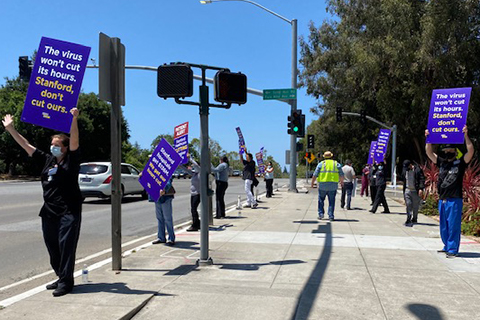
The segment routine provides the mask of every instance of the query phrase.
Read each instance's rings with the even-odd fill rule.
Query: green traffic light
[[[298,132],[299,130],[299,128],[298,127],[294,127],[293,130],[294,132]]]

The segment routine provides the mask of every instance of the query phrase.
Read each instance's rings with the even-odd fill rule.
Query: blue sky
[[[112,37],[119,37],[126,48],[126,64],[152,66],[179,61],[224,67],[247,74],[249,87],[261,90],[287,88],[291,87],[291,28],[290,24],[249,3],[233,1],[201,5],[198,0],[92,1],[32,1],[2,0],[2,9],[0,13],[1,40],[0,61],[0,84],[4,84],[4,78],[18,76],[18,56],[31,55],[38,46],[42,36],[81,44],[92,48],[90,58],[98,58],[98,33],[102,32]],[[248,148],[253,154],[263,147],[281,164],[285,164],[285,150],[290,148],[290,138],[287,132],[287,118],[291,106],[279,101],[263,101],[262,97],[249,95],[247,104],[240,106],[234,104],[230,110],[210,108],[209,127],[210,137],[218,141],[226,151],[238,151],[238,140],[235,127],[241,127]],[[196,106],[178,105],[172,100],[160,99],[156,93],[156,72],[126,70],[126,106],[122,109],[130,127],[131,143],[138,142],[143,149],[149,147],[153,139],[160,134],[173,134],[173,127],[189,120],[190,126],[190,139],[200,136],[199,112]],[[311,20],[317,26],[329,17],[325,9],[325,2],[321,0],[259,0],[258,3],[287,18],[298,20],[298,35],[308,37],[308,26]],[[83,83],[83,92],[98,92],[98,70],[87,69]],[[316,104],[315,99],[306,95],[306,91],[301,88],[298,92],[297,108],[307,111]],[[194,81],[195,96],[190,99],[197,101],[199,81]],[[306,112],[307,124],[314,120],[314,115]],[[209,100],[214,102],[212,87]],[[199,74],[199,69],[194,69],[195,74]],[[212,71],[207,77],[215,76]]]

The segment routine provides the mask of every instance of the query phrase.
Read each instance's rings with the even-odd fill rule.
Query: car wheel
[[[141,196],[143,200],[147,200],[148,198],[148,192],[147,194],[146,190],[143,190],[141,194]]]

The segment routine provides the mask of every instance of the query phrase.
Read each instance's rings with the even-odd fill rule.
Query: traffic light
[[[366,110],[361,110],[360,113],[360,118],[362,125],[366,125],[366,120],[367,122],[366,115]]]
[[[174,64],[166,65],[166,64],[158,67],[157,72],[157,93],[160,98],[180,98],[191,97],[193,94],[193,72],[188,64]]]
[[[342,120],[342,108],[340,107],[336,107],[336,120],[337,122],[341,122]]]
[[[307,148],[309,149],[313,149],[314,147],[314,135],[307,135]]]
[[[247,103],[247,78],[245,74],[239,73],[234,73],[224,70],[222,70],[217,72],[214,78],[214,100],[218,102],[239,104],[239,105]]]
[[[296,146],[296,151],[299,152],[303,150],[303,143],[298,143],[297,141]]]
[[[288,130],[288,134],[293,134],[299,136],[303,133],[303,137],[304,135],[304,127],[305,121],[303,115],[303,131],[302,128],[302,110],[297,110],[292,112],[291,116],[288,117],[288,121],[289,121],[288,125],[289,129]]]
[[[29,81],[32,71],[32,67],[30,64],[31,61],[29,61],[28,56],[20,56],[19,59],[19,75],[22,80]]]
[[[297,136],[302,138],[305,137],[305,116],[306,115],[302,114],[300,116],[300,125],[299,130],[297,134]],[[301,112],[303,111],[299,110],[301,114]]]

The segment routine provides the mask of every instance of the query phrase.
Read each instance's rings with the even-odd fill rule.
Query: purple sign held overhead
[[[42,37],[33,67],[28,90],[22,115],[22,121],[48,128],[68,133],[70,132],[72,117],[69,110],[76,107],[80,90],[90,51],[90,47],[63,41]]]
[[[472,88],[462,88],[440,89],[433,90],[427,127],[429,131],[426,141],[427,143],[440,144],[446,143],[455,144],[464,144],[464,135],[462,132],[463,127],[466,123],[468,111],[469,102]]]
[[[377,141],[372,141],[371,144],[370,148],[369,153],[367,164],[372,165],[374,162],[374,156],[377,144]]]
[[[160,190],[163,190],[174,172],[181,162],[182,158],[166,140],[162,139],[152,154],[144,169],[143,169],[141,177],[139,179],[140,184],[144,187],[154,201],[157,201],[160,196]]]
[[[374,154],[374,161],[379,162],[380,162],[384,161],[386,154],[388,146],[389,141],[389,137],[391,132],[389,129],[381,129],[378,136],[376,148]]]
[[[239,153],[242,154],[245,152],[246,148],[246,147],[243,135],[241,131],[240,127],[237,127],[236,129],[238,137],[239,137]]]
[[[188,152],[188,128],[189,124],[190,123],[186,122],[180,125],[179,125],[174,128],[174,147],[176,152],[181,156],[183,160],[182,160],[181,164],[186,164],[189,160],[187,156]]]

